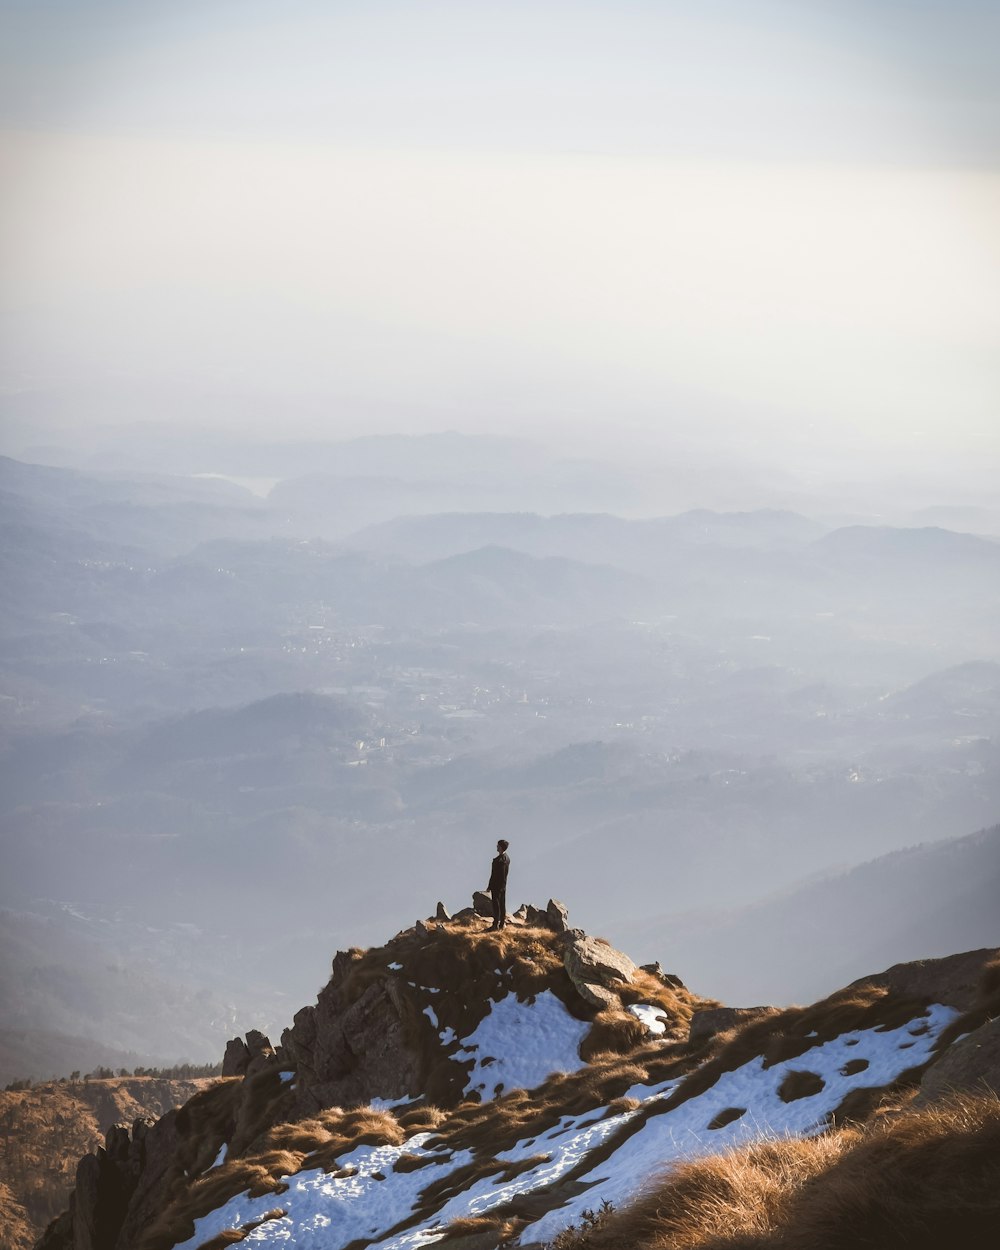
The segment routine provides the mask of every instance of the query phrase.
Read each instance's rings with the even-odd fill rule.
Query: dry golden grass
[[[925,1112],[905,1112],[877,1119],[865,1128],[841,1128],[813,1138],[774,1141],[681,1164],[630,1207],[609,1217],[600,1227],[565,1244],[603,1250],[946,1250],[997,1245],[1000,1216],[1000,1100],[966,1097]]]
[[[106,1131],[114,1122],[130,1123],[144,1115],[154,1119],[213,1082],[206,1079],[171,1080],[163,1078],[131,1077],[96,1080],[39,1083],[26,1090],[0,1092],[0,1184],[9,1196],[3,1199],[4,1216],[0,1216],[0,1250],[27,1250],[56,1216],[66,1209],[80,1157],[102,1145]]]
[[[646,1026],[630,1012],[607,1010],[599,1013],[595,1017],[590,1030],[579,1047],[580,1057],[589,1063],[600,1057],[616,1057],[630,1053],[647,1041],[649,1036]]]

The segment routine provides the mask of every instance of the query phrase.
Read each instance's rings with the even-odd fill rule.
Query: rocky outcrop
[[[620,1004],[618,997],[612,992],[616,986],[630,983],[637,969],[633,961],[627,956],[600,939],[587,936],[580,931],[569,931],[564,953],[564,966],[576,989],[587,1002],[602,1009]]]
[[[228,1041],[222,1064],[222,1075],[226,1077],[251,1075],[265,1066],[277,1054],[269,1039],[258,1030],[250,1030],[246,1035],[245,1042],[238,1037]]]
[[[925,1106],[957,1093],[992,1094],[1000,1097],[1000,1017],[991,1020],[953,1043],[929,1070],[924,1074],[914,1106]]]
[[[483,891],[475,891],[473,895],[473,907],[476,915],[486,918],[492,919],[493,913],[493,906],[491,896]]]
[[[227,1077],[244,1076],[250,1061],[250,1051],[243,1039],[238,1037],[228,1041],[222,1063],[222,1076]]]
[[[865,977],[851,983],[849,988],[876,987],[884,988],[895,994],[913,998],[923,998],[967,1011],[978,1001],[984,968],[996,957],[996,950],[985,948],[946,957],[913,961],[895,965],[881,973]]]
[[[690,1025],[689,1042],[692,1046],[700,1047],[716,1035],[730,1030],[756,1020],[780,1013],[780,1009],[772,1006],[756,1006],[747,1008],[721,1007],[696,1011],[692,1017]]]
[[[131,1132],[123,1125],[114,1125],[108,1129],[104,1146],[83,1156],[77,1167],[75,1185],[68,1212],[50,1225],[38,1244],[39,1250],[108,1250],[127,1245],[123,1230],[132,1200],[138,1188],[147,1164],[147,1138],[153,1126],[150,1120],[137,1120]]]
[[[561,901],[550,898],[545,913],[548,925],[552,930],[558,933],[563,933],[569,928],[568,909]]]
[[[395,1099],[415,1093],[420,1067],[419,1055],[408,1045],[404,1028],[405,1004],[397,981],[387,978],[376,980],[354,1000],[345,995],[345,983],[355,959],[349,953],[338,952],[333,962],[331,979],[320,993],[316,1005],[303,1008],[294,1016],[293,1027],[282,1034],[282,1049],[290,1065],[298,1072],[298,1101],[311,1110],[334,1105],[351,1106],[369,1102],[372,1098]]]

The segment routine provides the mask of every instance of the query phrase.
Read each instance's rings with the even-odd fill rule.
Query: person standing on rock
[[[498,854],[493,858],[490,878],[486,891],[491,894],[494,920],[490,931],[503,929],[506,924],[506,887],[510,861],[507,851],[509,844],[507,840],[501,839],[497,842]]]

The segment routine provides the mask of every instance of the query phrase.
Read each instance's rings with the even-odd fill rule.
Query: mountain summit
[[[334,1250],[411,1250],[441,1241],[452,1250],[493,1250],[499,1246],[765,1248],[981,1244],[1000,1213],[1000,1030],[1000,950],[984,950],[890,968],[807,1008],[728,1007],[700,998],[657,965],[638,966],[606,942],[570,926],[564,905],[522,906],[506,930],[489,932],[485,895],[452,918],[443,906],[378,949],[337,952],[329,982],[274,1046],[259,1033],[229,1043],[222,1080],[155,1122],[110,1129],[105,1148],[81,1160],[72,1206],[42,1237],[40,1250],[215,1250],[241,1240]]]

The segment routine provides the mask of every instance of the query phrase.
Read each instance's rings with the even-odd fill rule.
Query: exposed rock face
[[[723,1007],[696,1011],[691,1019],[689,1041],[692,1046],[700,1046],[717,1034],[758,1019],[779,1013],[780,1009],[772,1006],[757,1006],[744,1008]]]
[[[250,1053],[249,1049],[243,1040],[237,1037],[227,1043],[222,1065],[222,1075],[226,1077],[241,1076],[245,1074],[250,1061]]]
[[[924,1106],[942,1099],[955,1092],[1000,1094],[1000,1018],[991,1020],[951,1045],[945,1053],[924,1075],[915,1105]]]
[[[559,934],[568,930],[568,909],[561,901],[550,898],[546,910],[546,917],[550,928]]]
[[[476,890],[473,895],[473,907],[476,914],[483,917],[492,919],[493,913],[493,907],[492,900],[489,894]]]
[[[222,1076],[245,1076],[261,1069],[276,1055],[269,1039],[258,1030],[250,1030],[246,1035],[246,1042],[239,1038],[231,1039],[227,1044],[222,1066]]]
[[[257,1030],[250,1030],[246,1035],[246,1045],[251,1060],[267,1055],[274,1055],[274,1050],[268,1037]]]
[[[349,1106],[365,1103],[375,1097],[394,1099],[418,1092],[419,1058],[406,1043],[403,1025],[404,1002],[396,982],[382,979],[369,986],[356,1000],[348,1002],[342,990],[353,960],[349,954],[339,951],[333,962],[333,976],[319,995],[316,1006],[305,1007],[296,1014],[292,1028],[284,1032],[281,1043],[289,1061],[298,1071],[299,1101],[310,1110],[336,1105]]]
[[[114,1250],[129,1245],[123,1230],[132,1200],[147,1170],[147,1139],[153,1126],[149,1120],[137,1120],[131,1133],[123,1125],[113,1125],[107,1132],[104,1146],[82,1157],[77,1168],[75,1186],[68,1213],[52,1224],[38,1243],[40,1250]],[[165,1120],[176,1114],[171,1111]]]
[[[442,922],[449,922],[452,918],[443,902],[439,901],[436,906],[435,919]]]
[[[617,985],[630,983],[637,968],[629,957],[599,939],[580,935],[570,929],[564,953],[564,964],[567,972],[581,996],[590,1003],[601,1008],[618,1004],[617,996],[609,992]]]
[[[851,983],[851,987],[879,986],[884,987],[897,994],[918,998],[922,997],[967,1011],[978,998],[978,987],[985,966],[996,957],[996,950],[985,948],[946,957],[915,961],[894,965],[884,972],[863,978]]]

